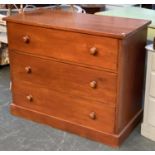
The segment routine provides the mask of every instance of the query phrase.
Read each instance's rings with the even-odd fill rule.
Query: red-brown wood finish
[[[145,27],[151,22],[147,20],[143,20],[127,18],[116,17],[108,16],[102,16],[86,14],[81,14],[64,12],[48,9],[38,9],[38,10],[30,12],[25,12],[23,15],[17,14],[13,16],[5,18],[5,20],[16,23],[24,24],[43,27],[69,31],[84,33],[98,35],[109,37],[122,39],[131,35],[137,31],[144,28]]]
[[[28,82],[26,82],[14,80],[14,81],[13,90],[13,102],[20,106],[25,107],[29,109],[35,110],[55,117],[61,119],[68,121],[74,124],[81,124],[81,125],[95,130],[99,130],[105,132],[113,133],[114,131],[114,124],[115,108],[110,107],[99,102],[94,101],[89,99],[85,99],[78,96],[73,96],[68,94],[64,94],[48,88]],[[31,96],[33,96],[32,97],[31,101],[27,98]],[[95,115],[95,117],[91,117],[91,113]]]
[[[112,106],[115,106],[116,100],[116,92],[117,78],[116,74],[108,72],[101,71],[99,70],[95,70],[88,68],[81,67],[76,65],[67,64],[49,60],[50,59],[44,59],[31,56],[23,54],[18,54],[18,53],[14,51],[10,51],[10,55],[13,57],[12,61],[12,65],[13,69],[12,74],[15,80],[18,81],[31,81],[29,82],[35,83],[62,93],[69,94],[76,96],[80,96],[82,98],[87,98],[93,100],[99,101],[103,103],[108,104]],[[31,72],[28,72],[27,68],[31,68]],[[20,65],[16,65],[19,63],[19,59],[21,61]],[[51,66],[52,67],[47,67],[47,66]],[[95,82],[94,86],[93,82]],[[47,80],[42,80],[45,79]]]
[[[80,135],[113,146],[119,146],[130,133],[139,121],[142,115],[142,96],[144,77],[145,50],[147,26],[151,21],[111,17],[102,17],[91,15],[68,13],[46,10],[38,10],[36,11],[22,14],[5,18],[7,22],[10,58],[13,101],[11,105],[11,113],[31,120],[50,125],[54,127]]]
[[[135,115],[135,113],[137,113],[142,110],[143,94],[144,87],[144,83],[145,75],[144,77],[145,65],[145,49],[143,48],[146,44],[146,42],[147,28],[142,31],[138,32],[131,37],[125,40],[120,40],[119,68],[118,81],[118,85],[117,110],[117,122],[116,131],[119,133],[124,127]]]
[[[27,26],[13,23],[9,23],[8,26],[8,32],[11,38],[12,38],[9,43],[12,49],[13,49],[37,55],[50,57],[62,60],[62,61],[66,60],[72,62],[73,62],[87,66],[103,68],[115,71],[116,73],[117,69],[118,45],[119,44],[117,39],[102,37],[72,32],[69,32],[57,30],[43,28],[31,26]],[[92,49],[95,48],[96,50],[96,54],[92,54]],[[26,37],[30,41],[26,42]],[[13,30],[12,27],[16,27]]]

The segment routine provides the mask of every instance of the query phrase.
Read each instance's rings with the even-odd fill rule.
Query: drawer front
[[[64,61],[69,61],[75,63],[79,63],[83,65],[88,65],[94,67],[99,67],[115,71],[117,70],[118,41],[119,40],[110,38],[95,36],[84,34],[77,33],[57,30],[31,26],[8,23],[9,44],[10,48],[18,50],[25,52],[32,53],[38,55],[46,56],[55,58]]]
[[[13,84],[13,103],[27,108],[33,110],[47,114],[63,120],[66,121],[90,128],[92,128],[98,130],[108,132],[114,132],[115,108],[111,108],[108,106],[106,106],[99,102],[97,102],[90,100],[86,100],[78,97],[74,97],[67,94],[60,93],[55,91],[44,88],[42,86],[38,86],[33,84],[21,81],[15,80]]]
[[[105,103],[111,105],[115,105],[116,99],[116,81],[117,77],[115,74],[107,72],[96,70],[91,69],[74,65],[67,64],[51,60],[52,59],[44,59],[26,55],[27,54],[20,54],[13,51],[10,52],[10,53],[12,65],[12,70],[13,78],[16,79],[24,81],[30,81],[39,85],[55,90],[59,92],[65,93],[78,96],[80,97],[87,98]]]

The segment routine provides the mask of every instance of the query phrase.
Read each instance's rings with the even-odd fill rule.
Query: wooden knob
[[[33,99],[32,95],[28,95],[27,97],[26,95],[27,100],[31,102]]]
[[[97,53],[97,48],[96,47],[92,47],[90,50],[90,54],[92,55],[96,55]]]
[[[90,119],[91,119],[95,120],[96,118],[96,113],[95,112],[91,112],[89,115]]]
[[[95,81],[91,81],[90,84],[91,89],[92,88],[96,88],[97,84],[97,82]]]
[[[32,71],[30,66],[29,66],[25,67],[26,74],[27,73],[31,73]]]
[[[30,40],[29,36],[24,36],[23,39],[24,43],[29,43],[30,41]]]

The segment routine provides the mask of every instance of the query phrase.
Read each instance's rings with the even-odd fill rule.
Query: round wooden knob
[[[96,88],[97,84],[97,82],[95,81],[91,81],[90,84],[91,89],[92,88]]]
[[[29,43],[30,41],[30,40],[29,36],[24,36],[23,39],[24,43]]]
[[[25,67],[26,74],[27,73],[31,73],[32,71],[30,66],[29,66]]]
[[[33,99],[32,95],[28,95],[27,97],[26,95],[26,99],[31,102]]]
[[[91,119],[95,120],[96,118],[96,113],[95,112],[91,112],[89,115],[90,119]]]
[[[90,54],[92,55],[96,55],[97,53],[97,48],[96,47],[92,47],[90,50]]]

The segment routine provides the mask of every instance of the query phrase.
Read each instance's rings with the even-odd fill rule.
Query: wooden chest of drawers
[[[83,14],[76,14],[47,10],[36,10],[36,11],[4,18],[7,22],[7,26],[9,45],[9,51],[11,67],[11,74],[13,102],[11,105],[11,113],[15,115],[20,116],[61,129],[95,140],[114,146],[118,146],[129,134],[140,119],[142,112],[142,105],[141,107],[143,88],[144,67],[145,61],[145,50],[147,30],[147,26],[150,21],[110,17],[105,17]]]

